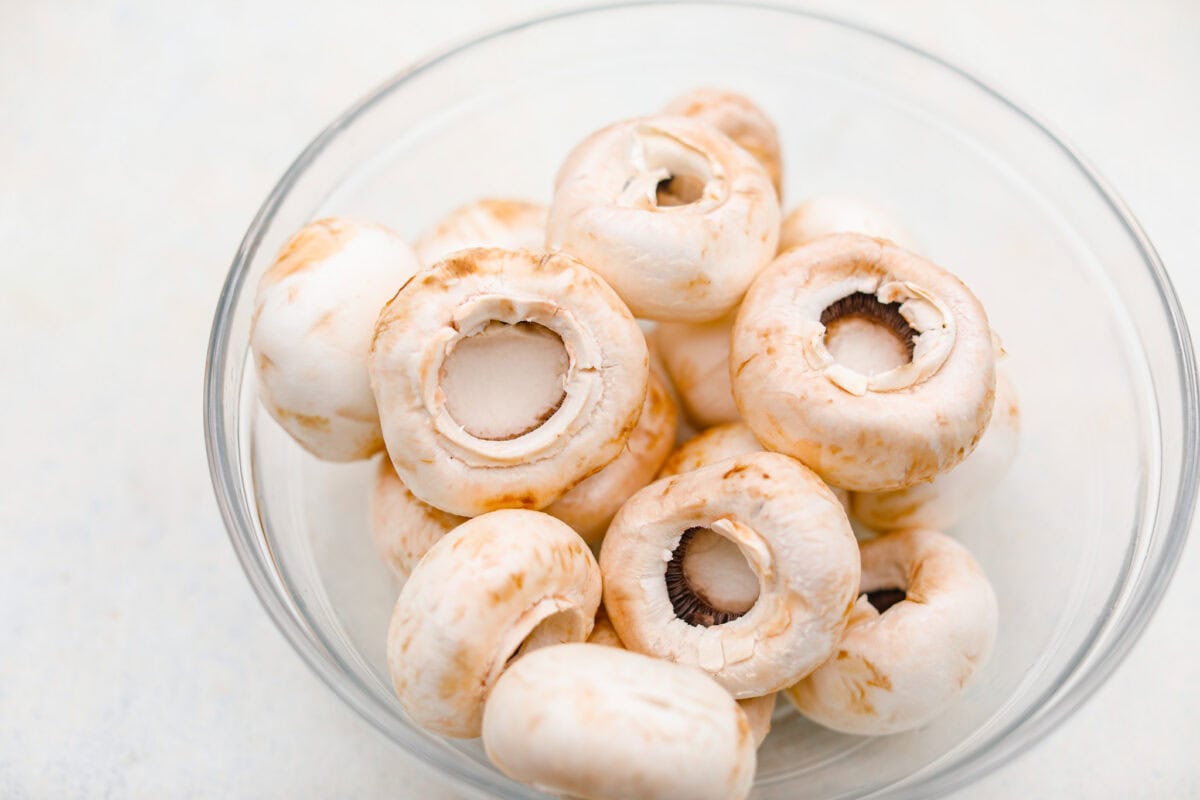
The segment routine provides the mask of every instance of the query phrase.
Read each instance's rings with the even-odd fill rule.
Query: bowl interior
[[[333,128],[293,167],[249,233],[223,314],[221,429],[232,444],[221,467],[246,506],[242,535],[276,608],[313,665],[351,702],[398,741],[478,787],[517,797],[529,792],[491,771],[477,742],[443,743],[409,727],[390,689],[384,658],[385,630],[398,587],[375,554],[367,529],[366,505],[373,464],[330,465],[304,454],[261,410],[245,352],[254,285],[286,237],[307,219],[344,213],[381,221],[412,238],[452,207],[480,196],[515,196],[548,202],[556,168],[573,144],[608,121],[654,111],[679,90],[711,83],[750,94],[775,118],[785,148],[785,207],[821,191],[861,195],[894,212],[930,258],[956,272],[981,298],[1008,354],[1004,362],[1022,401],[1022,444],[1016,463],[990,500],[952,533],[970,548],[993,580],[1000,603],[1000,632],[991,661],[954,709],[918,733],[870,739],[835,734],[804,721],[781,701],[772,734],[761,751],[757,797],[847,797],[882,791],[927,792],[963,781],[1035,737],[1039,719],[1093,670],[1105,648],[1129,627],[1131,610],[1163,561],[1163,550],[1193,433],[1184,426],[1189,378],[1180,373],[1179,333],[1166,314],[1145,245],[1089,173],[1035,123],[961,73],[895,42],[829,20],[771,8],[676,5],[622,7],[552,18],[473,43],[402,77]]]

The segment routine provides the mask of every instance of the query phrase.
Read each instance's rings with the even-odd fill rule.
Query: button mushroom
[[[376,319],[385,302],[420,268],[412,250],[396,235],[380,225],[343,218],[327,218],[310,223],[290,238],[259,282],[250,336],[261,401],[270,415],[303,447],[317,457],[335,462],[368,458],[383,447],[379,419],[368,376],[367,357]]]
[[[603,604],[601,604],[596,616],[593,629],[587,640],[588,643],[624,649],[624,645],[611,623]]]
[[[479,247],[496,247],[511,250],[541,250],[545,240],[546,207],[540,204],[513,199],[485,198],[457,208],[417,239],[414,248],[422,264],[432,266],[456,251]]]
[[[857,545],[841,504],[815,474],[791,458],[771,453],[754,453],[659,481],[636,493],[617,514],[605,538],[600,557],[606,608],[619,637],[631,650],[702,668],[738,699],[767,694],[793,684],[826,659],[839,638],[857,589],[859,572]]]
[[[661,323],[652,335],[665,366],[679,395],[686,415],[696,426],[705,427],[738,421],[739,417],[733,398],[729,367],[730,344],[733,316],[726,315],[712,321],[701,323]]]
[[[380,459],[372,489],[370,505],[370,527],[373,540],[382,559],[397,577],[406,578],[430,547],[453,529],[465,522],[466,518],[441,511],[415,497],[405,486],[395,471],[389,459],[385,453]]]
[[[991,332],[982,306],[961,281],[943,269],[888,242],[856,234],[834,234],[782,253],[754,284],[741,307],[734,326],[731,357],[734,396],[744,420],[768,449],[793,455],[831,484],[855,491],[890,491],[928,480],[961,462],[981,437],[992,412],[995,379]]]
[[[667,459],[658,475],[660,479],[692,471],[729,458],[760,452],[764,449],[747,425],[739,421],[706,429],[678,447]]]
[[[559,171],[547,226],[547,246],[573,254],[604,277],[639,317],[664,321],[707,321],[725,314],[735,306],[757,273],[771,260],[778,242],[779,205],[767,174],[754,158],[712,127],[685,117],[660,116],[623,121],[600,130],[575,148]]]
[[[905,228],[886,211],[862,199],[836,194],[826,194],[810,198],[788,213],[782,222],[779,243],[779,252],[800,246],[823,236],[835,233],[859,233],[876,238],[888,240],[906,249],[914,249],[914,240]]]
[[[381,312],[370,354],[370,372],[388,451],[398,475],[413,494],[440,509],[466,517],[505,507],[542,508],[619,456],[638,419],[647,392],[648,358],[644,336],[626,307],[598,276],[567,254],[536,255],[527,251],[475,249],[460,252],[417,275],[403,287]]]
[[[620,455],[598,472],[583,481],[545,508],[545,512],[566,522],[594,549],[598,548],[612,518],[631,495],[652,481],[671,450],[675,440],[677,417],[675,408],[662,381],[651,373],[645,402],[637,425],[630,434]]]
[[[718,684],[697,670],[610,647],[587,644],[565,644],[540,650],[521,659],[501,676],[488,700],[483,721],[483,743],[486,753],[501,773],[545,791],[587,800],[740,800],[749,794],[756,765],[755,746],[744,712]]]
[[[467,521],[434,544],[415,568],[400,592],[389,627],[387,649],[389,672],[402,706],[416,724],[441,735],[468,739],[479,735],[484,702],[499,675],[517,658],[542,646],[566,642],[582,642],[589,635],[600,600],[600,574],[595,560],[583,541],[561,521],[537,511],[500,510]]]
[[[985,497],[992,492],[1012,463],[1017,453],[1020,426],[1018,400],[1011,381],[1003,370],[997,370],[995,407],[987,429],[972,452],[960,464],[929,482],[890,492],[878,493],[852,493],[849,505],[854,515],[864,524],[879,530],[925,527],[944,530],[958,524]]]
[[[693,118],[706,123],[720,131],[753,156],[765,168],[778,196],[782,196],[782,154],[776,127],[763,110],[748,98],[736,92],[710,87],[702,87],[687,92],[675,98],[665,106],[662,113]]]
[[[883,735],[917,728],[940,714],[961,692],[989,655],[996,635],[997,601],[987,577],[964,547],[946,535],[930,530],[913,530],[892,533],[862,545],[862,592],[834,657],[787,692],[799,711],[814,721],[841,732],[865,735]]]

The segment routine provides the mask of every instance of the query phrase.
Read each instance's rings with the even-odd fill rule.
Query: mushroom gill
[[[837,361],[858,372],[870,376],[896,368],[912,361],[917,333],[901,314],[899,303],[883,303],[874,294],[855,292],[834,302],[823,310],[819,321],[825,328],[825,346]]]
[[[708,528],[694,527],[684,532],[667,566],[665,578],[669,598],[676,616],[693,626],[709,627],[726,623],[741,617],[753,607],[759,596],[760,587],[758,578],[734,542]]]
[[[895,605],[907,599],[907,594],[904,589],[896,588],[884,588],[877,590],[866,592],[866,596],[869,603],[881,614],[883,614]]]

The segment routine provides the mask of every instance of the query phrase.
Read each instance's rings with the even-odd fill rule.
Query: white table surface
[[[420,54],[468,34],[557,5],[548,2],[330,3],[262,2],[157,3],[146,0],[47,3],[5,0],[0,12],[0,450],[0,797],[432,797],[433,775],[363,723],[308,672],[258,606],[226,540],[208,482],[201,432],[201,378],[210,317],[233,250],[261,200],[310,137],[345,105]],[[1191,0],[971,3],[882,1],[819,6],[904,36],[975,71],[1042,116],[1083,150],[1122,193],[1159,248],[1195,325],[1200,323],[1200,155],[1200,7]],[[1193,541],[1155,620],[1125,664],[1080,713],[1030,752],[961,797],[1172,798],[1200,796],[1200,625],[1200,542]]]

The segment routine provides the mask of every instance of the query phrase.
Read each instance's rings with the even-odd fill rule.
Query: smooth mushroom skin
[[[600,574],[595,560],[583,541],[562,522],[538,511],[500,510],[468,520],[434,544],[415,568],[400,592],[389,627],[387,649],[389,671],[402,707],[417,725],[447,737],[468,738],[479,736],[484,703],[496,680],[515,658],[547,645],[583,641],[589,636],[600,600]]]
[[[702,87],[688,91],[670,101],[663,109],[664,114],[684,116],[702,121],[716,128],[753,156],[765,169],[778,196],[782,197],[782,153],[776,127],[767,114],[749,98],[739,93],[712,87]]]
[[[422,265],[432,266],[457,251],[480,247],[495,247],[510,250],[540,250],[544,244],[547,209],[545,205],[517,199],[497,198],[486,198],[458,207],[417,239],[413,247]]]
[[[862,592],[834,657],[787,692],[797,709],[813,721],[841,732],[864,735],[884,735],[918,728],[943,713],[986,661],[996,638],[997,606],[991,583],[965,547],[942,533],[925,529],[894,532],[862,545]],[[901,589],[906,596],[880,614],[868,599],[867,593],[885,589]]]
[[[317,458],[342,462],[368,458],[383,447],[380,423],[367,371],[368,352],[379,309],[420,268],[414,253],[404,241],[381,225],[345,218],[327,218],[311,222],[291,237],[259,282],[251,326],[250,341],[262,405],[289,435]]]
[[[618,513],[606,536],[600,557],[606,609],[622,641],[632,650],[676,662],[698,666],[739,699],[772,693],[796,682],[826,659],[838,640],[857,591],[859,574],[858,547],[841,504],[821,479],[794,459],[773,453],[754,453],[653,483],[633,496]],[[694,597],[707,597],[715,611],[741,615],[705,626],[708,614],[686,620],[677,615],[668,582],[669,569],[687,532],[708,528],[700,554],[707,558],[693,565],[683,553],[682,573]],[[757,580],[756,591],[746,593],[746,580]],[[699,535],[688,538],[687,548],[701,540]]]
[[[1019,401],[1011,380],[1004,370],[997,370],[995,407],[989,425],[973,451],[957,466],[927,482],[892,492],[876,493],[851,493],[850,510],[863,524],[878,530],[891,530],[920,527],[944,530],[958,524],[993,491],[1010,467],[1017,453],[1020,429]]]
[[[370,523],[372,538],[383,561],[398,578],[405,579],[424,555],[438,540],[468,519],[444,512],[420,500],[407,489],[395,471],[389,459],[385,453],[380,459],[372,487],[370,503]]]
[[[902,224],[886,211],[863,199],[837,194],[827,194],[810,197],[785,216],[781,225],[779,252],[806,244],[815,239],[835,233],[858,233],[880,239],[886,239],[908,250],[916,250],[915,240]]]
[[[414,495],[440,509],[465,517],[500,508],[543,508],[619,456],[639,418],[647,390],[648,360],[645,338],[620,298],[594,273],[570,256],[495,249],[464,250],[413,277],[382,310],[371,350],[370,372],[388,451],[398,474]],[[530,402],[541,411],[510,430],[516,412]],[[491,355],[473,345],[496,346]]]
[[[646,398],[637,425],[630,434],[621,453],[609,464],[571,489],[557,500],[545,507],[544,511],[567,523],[596,551],[612,519],[623,504],[633,493],[650,483],[673,447],[677,425],[677,411],[662,381],[651,372]]]
[[[770,261],[776,250],[780,217],[777,199],[765,170],[745,151],[710,125],[683,117],[661,116],[622,121],[594,133],[572,151],[559,171],[547,226],[547,248],[569,252],[601,274],[638,317],[662,321],[707,321],[733,310],[757,273]]]
[[[657,349],[679,395],[685,414],[693,424],[702,428],[734,422],[740,419],[733,397],[729,366],[730,342],[734,316],[730,314],[709,322],[699,323],[662,323],[655,330],[653,336]]]
[[[739,421],[706,429],[679,446],[666,460],[658,475],[659,480],[705,467],[727,459],[764,451],[764,449],[747,425]]]
[[[593,628],[591,633],[586,641],[590,644],[594,644],[625,649],[624,645],[612,625],[602,602],[596,615]]]
[[[767,449],[795,456],[832,485],[855,491],[891,491],[926,481],[960,463],[972,450],[988,425],[994,402],[995,368],[991,333],[983,306],[959,279],[939,267],[888,242],[856,234],[834,234],[782,253],[755,283],[739,310],[733,331],[731,361],[734,396],[744,420]],[[878,361],[895,357],[880,346],[889,343],[903,354],[902,335],[850,313],[838,345],[846,349],[834,357],[823,315],[861,298],[891,315],[892,324],[909,329],[912,350],[889,365]],[[858,368],[857,359],[876,360],[872,367]]]
[[[615,648],[586,644],[565,644],[541,649],[521,659],[500,677],[487,703],[483,721],[483,745],[488,756],[503,774],[551,793],[589,800],[740,800],[749,794],[756,766],[755,744],[745,714],[723,689],[700,671]]]
[[[773,712],[775,707],[777,692],[767,695],[737,700],[738,704],[745,713],[756,747],[760,746],[770,731]],[[622,649],[626,649],[609,618],[603,604],[600,605],[591,635],[587,639],[588,643]]]
[[[746,715],[754,740],[756,748],[761,746],[771,729],[771,724],[778,693],[772,693],[763,696],[738,700],[738,704]]]

